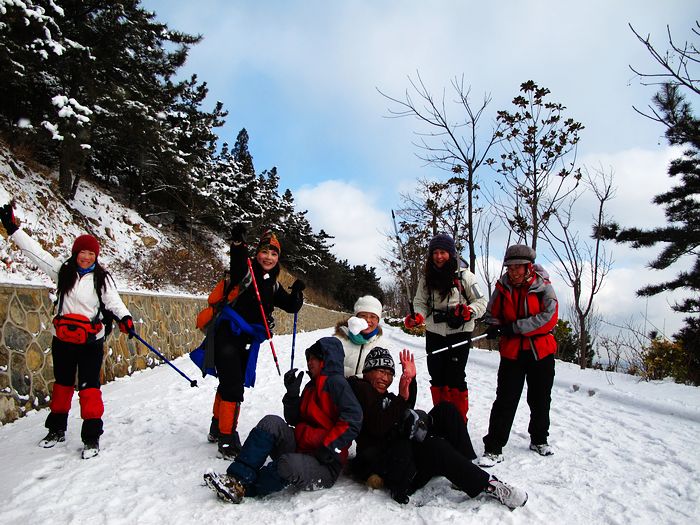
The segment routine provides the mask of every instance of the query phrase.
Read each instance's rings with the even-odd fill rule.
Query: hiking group
[[[237,430],[246,388],[254,387],[259,345],[268,339],[279,370],[272,340],[275,307],[296,315],[303,306],[305,284],[297,279],[287,292],[278,281],[281,246],[273,231],[264,232],[250,258],[244,226],[234,225],[230,239],[230,266],[227,276],[216,285],[196,323],[206,336],[201,346],[190,354],[203,373],[219,377],[207,439],[218,446],[218,456],[232,461],[225,473],[205,472],[204,481],[224,501],[238,503],[245,497],[263,496],[290,486],[305,490],[333,487],[342,471],[375,489],[386,488],[395,501],[403,504],[432,478],[441,475],[470,497],[491,496],[512,509],[526,504],[527,492],[503,482],[483,469],[501,462],[525,382],[530,413],[530,449],[545,457],[554,453],[547,441],[556,344],[551,331],[557,321],[557,301],[546,272],[535,261],[535,250],[525,245],[508,246],[503,263],[506,269],[488,302],[469,269],[461,268],[453,238],[440,233],[430,241],[428,254],[413,302],[412,312],[403,321],[408,329],[425,324],[427,364],[433,405],[427,412],[415,407],[418,389],[414,356],[404,348],[398,355],[401,373],[396,394],[389,392],[397,370],[391,352],[386,348],[380,323],[383,307],[377,297],[359,296],[350,317],[304,351],[309,379],[303,387],[305,373],[294,368],[284,373],[283,415],[263,416],[242,443]],[[82,419],[83,459],[97,456],[103,427],[100,379],[105,335],[115,317],[122,332],[135,337],[133,318],[119,296],[111,276],[98,262],[100,247],[96,237],[84,234],[75,239],[69,259],[60,263],[18,226],[11,203],[0,208],[0,218],[9,236],[26,255],[58,284],[51,350],[55,377],[47,423],[48,434],[38,445],[49,448],[65,439],[68,413],[77,381]],[[476,319],[484,316],[487,338],[498,339],[500,355],[495,402],[492,407],[482,456],[477,459],[468,431],[469,398],[465,372]],[[356,444],[354,457],[348,458],[353,440]]]

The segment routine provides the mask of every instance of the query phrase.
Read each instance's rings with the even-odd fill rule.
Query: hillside
[[[192,234],[178,231],[172,226],[149,221],[121,202],[119,188],[114,188],[112,193],[88,180],[81,180],[75,199],[67,201],[60,196],[57,186],[57,174],[31,161],[20,160],[0,140],[0,206],[14,198],[17,217],[21,219],[23,228],[55,256],[64,257],[68,255],[75,237],[87,232],[97,237],[101,245],[100,260],[112,274],[119,289],[134,291],[153,290],[165,293],[208,293],[228,264],[228,248],[225,239],[210,230],[202,229]],[[50,279],[41,272],[37,272],[26,257],[3,240],[0,244],[0,282],[32,283],[51,285]],[[334,308],[338,305],[321,292],[310,289],[305,292],[307,299],[317,305]],[[283,270],[279,281],[289,286],[295,277]]]

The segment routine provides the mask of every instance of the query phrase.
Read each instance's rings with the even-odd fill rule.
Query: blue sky
[[[391,104],[376,89],[400,99],[418,70],[431,92],[438,94],[463,74],[477,104],[487,92],[491,95],[490,114],[483,124],[487,131],[497,110],[509,108],[521,82],[531,79],[551,90],[551,99],[567,106],[566,114],[585,124],[578,154],[580,163],[614,169],[618,188],[613,214],[622,224],[651,225],[663,222],[663,213],[649,203],[652,196],[668,187],[666,165],[670,156],[660,126],[639,116],[631,106],[647,107],[655,88],[641,86],[628,66],[654,72],[650,57],[627,26],[631,22],[641,34],[649,33],[659,49],[666,49],[666,24],[670,25],[676,39],[684,42],[700,12],[695,1],[640,0],[569,2],[552,0],[495,2],[394,0],[292,1],[238,0],[148,0],[142,3],[172,28],[205,36],[203,42],[193,48],[183,74],[196,73],[209,84],[211,101],[222,100],[230,113],[222,138],[232,143],[241,127],[248,129],[256,170],[278,166],[281,189],[290,188],[300,209],[308,209],[312,225],[335,236],[335,254],[354,263],[380,267],[377,258],[385,249],[384,233],[390,230],[390,209],[400,205],[399,192],[411,191],[418,177],[440,177],[443,173],[417,160],[413,133],[420,129],[415,120],[386,118]],[[662,277],[643,269],[654,252],[635,252],[615,246],[616,269],[605,292],[619,305],[623,288],[626,296],[625,312],[640,308],[632,290]],[[669,298],[658,298],[664,316],[657,321],[665,325]]]

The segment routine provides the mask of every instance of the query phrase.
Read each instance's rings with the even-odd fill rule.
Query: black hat
[[[526,245],[517,244],[509,246],[506,251],[503,264],[506,266],[510,265],[525,264],[530,264],[534,263],[536,257],[536,253],[534,249]]]
[[[379,347],[374,347],[368,354],[364,362],[363,373],[380,368],[389,369],[394,376],[395,374],[395,364],[390,352],[386,349]]]
[[[452,258],[456,258],[456,248],[455,243],[453,239],[449,234],[441,233],[434,236],[431,240],[429,244],[429,254],[431,255],[437,249],[441,249],[449,253]]]
[[[313,345],[306,349],[305,354],[307,362],[310,356],[314,356],[320,360],[325,360],[325,354],[319,340],[313,344]]]

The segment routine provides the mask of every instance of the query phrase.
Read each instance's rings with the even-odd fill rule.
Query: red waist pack
[[[98,321],[91,321],[85,316],[78,314],[66,314],[68,315],[57,316],[53,319],[53,323],[57,338],[64,342],[75,344],[84,344],[96,341],[96,336],[102,329],[102,323]]]

